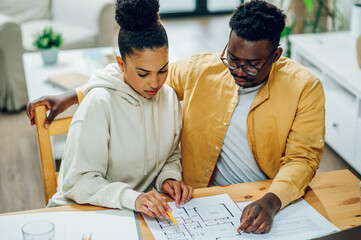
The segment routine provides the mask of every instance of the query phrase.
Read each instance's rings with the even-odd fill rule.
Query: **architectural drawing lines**
[[[192,199],[187,203],[179,207],[175,207],[175,202],[170,202],[169,204],[172,208],[172,214],[179,226],[175,226],[171,220],[163,219],[156,219],[143,215],[156,240],[188,240],[199,239],[213,240],[236,239],[240,239],[241,235],[237,231],[241,215],[241,211],[227,194],[222,194],[214,196]]]
[[[215,204],[206,206],[190,207],[192,208],[181,207],[173,210],[172,213],[178,224],[178,228],[169,220],[164,220],[156,219],[159,225],[167,239],[195,239],[204,238],[210,234],[217,236],[216,239],[222,239],[222,237],[231,235],[232,236],[240,235],[237,231],[232,220],[234,216],[225,203]]]

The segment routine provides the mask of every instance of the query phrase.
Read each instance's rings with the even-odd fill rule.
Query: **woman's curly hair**
[[[118,44],[121,56],[124,58],[134,53],[134,51],[142,51],[146,49],[151,49],[166,46],[168,47],[168,40],[166,32],[159,20],[159,0],[117,0],[116,7],[115,18],[120,27],[118,38]]]

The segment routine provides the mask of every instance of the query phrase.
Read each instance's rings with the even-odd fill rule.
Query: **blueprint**
[[[178,224],[177,228],[171,220],[153,218],[143,214],[143,216],[155,239],[160,240],[165,240],[170,239],[174,240],[207,239],[209,240],[214,239],[220,240],[227,239],[242,239],[240,234],[236,231],[240,223],[241,211],[226,193],[221,195],[192,199],[184,205],[176,209],[174,202],[168,203],[172,208],[172,215]]]
[[[238,233],[237,229],[240,224],[241,210],[251,202],[238,203],[238,208],[227,194],[194,199],[191,200],[183,206],[176,208],[174,202],[168,204],[173,208],[171,213],[180,227],[176,227],[172,221],[163,219],[153,218],[143,215],[155,239],[160,240],[172,239],[177,240],[204,239],[211,240],[215,239],[219,240],[230,239],[247,239],[254,240],[261,239],[294,240],[301,239],[299,240],[309,239],[326,235],[333,232],[339,231],[339,229],[326,219],[307,203],[305,200],[301,199],[291,204],[277,213],[274,218],[272,227],[270,232],[266,234]]]
[[[242,239],[267,239],[271,240],[275,239],[280,240],[290,240],[288,239],[297,240],[301,240],[314,238],[326,235],[340,230],[330,222],[319,213],[310,205],[305,201],[306,200],[301,199],[286,207],[277,213],[274,217],[272,227],[270,232],[266,234],[262,234],[258,235],[254,234],[242,233]],[[242,203],[237,203],[241,210],[251,202],[244,202]]]

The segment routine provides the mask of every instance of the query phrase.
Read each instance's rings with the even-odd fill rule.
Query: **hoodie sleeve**
[[[135,200],[141,193],[132,190],[129,185],[123,182],[110,182],[105,179],[108,167],[108,143],[110,139],[109,132],[109,112],[106,101],[99,99],[99,91],[97,98],[87,97],[84,99],[77,112],[70,127],[68,137],[66,144],[62,166],[63,170],[63,184],[61,190],[64,196],[80,204],[89,204],[113,208],[129,208],[135,210]]]
[[[180,159],[181,161],[181,155],[179,146],[180,136],[182,125],[182,110],[179,102],[176,96],[174,98],[174,113],[175,117],[174,119],[176,128],[175,130],[173,143],[172,148],[172,153],[167,160],[165,164],[161,170],[157,178],[156,177],[155,188],[160,192],[162,192],[161,189],[163,182],[168,179],[173,179],[178,181],[182,181],[182,169]]]

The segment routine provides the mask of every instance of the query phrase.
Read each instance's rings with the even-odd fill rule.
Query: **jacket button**
[[[205,172],[208,173],[211,171],[208,169],[207,168]]]
[[[226,126],[227,126],[227,125],[226,121],[223,125]]]
[[[220,148],[217,146],[214,148],[217,150]]]

